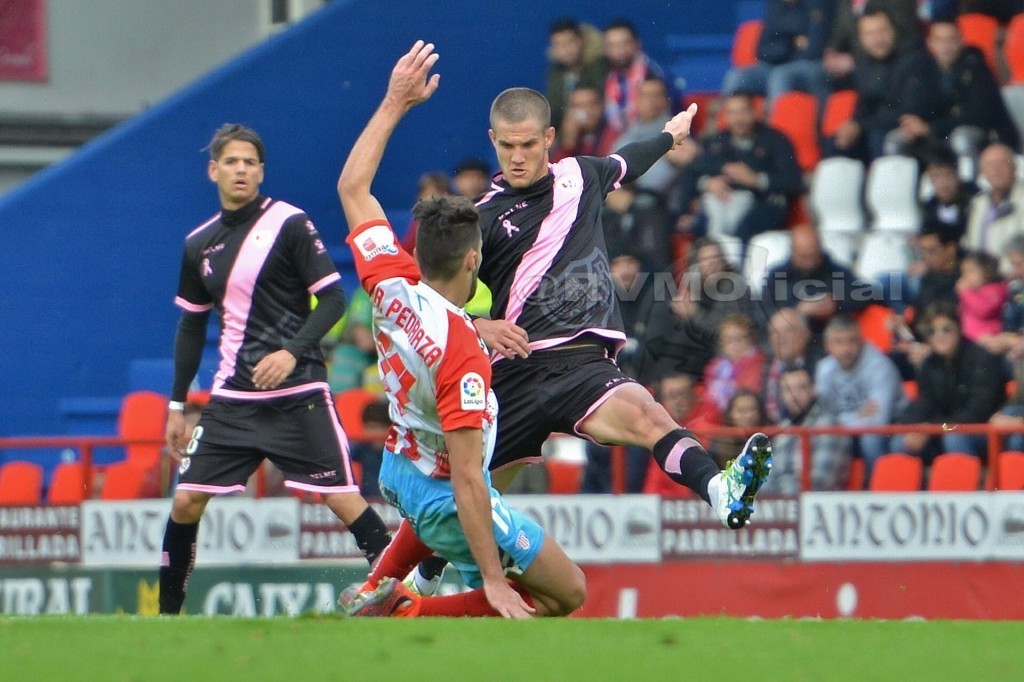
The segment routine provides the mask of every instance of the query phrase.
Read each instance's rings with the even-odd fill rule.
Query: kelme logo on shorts
[[[468,372],[462,378],[460,384],[461,388],[460,395],[460,400],[462,409],[467,410],[482,410],[486,407],[485,384],[482,377],[478,373],[472,372]]]
[[[190,467],[191,461],[191,457],[183,457],[179,465],[179,475],[184,475]]]

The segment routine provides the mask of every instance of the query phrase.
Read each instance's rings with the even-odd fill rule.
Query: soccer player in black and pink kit
[[[502,491],[526,463],[540,461],[541,445],[553,431],[569,434],[604,444],[639,445],[651,450],[656,462],[672,480],[693,490],[710,504],[726,528],[743,528],[753,510],[754,495],[767,478],[771,463],[771,444],[764,434],[754,434],[724,472],[691,432],[679,426],[645,388],[619,370],[614,358],[625,339],[609,268],[600,215],[602,203],[610,191],[637,178],[688,136],[696,105],[670,119],[659,136],[627,145],[608,157],[570,157],[552,164],[548,155],[555,138],[548,102],[541,93],[527,88],[513,88],[500,93],[491,106],[489,133],[501,171],[477,205],[481,215],[484,255],[479,277],[492,291],[491,319],[474,322],[493,355],[493,386],[500,408],[496,448],[490,465],[495,488]],[[419,568],[416,584],[421,591],[436,577],[444,560],[436,559]]]
[[[349,458],[348,443],[335,410],[319,341],[343,314],[345,303],[339,276],[311,220],[300,208],[258,194],[264,175],[264,146],[256,132],[242,125],[227,124],[217,130],[210,144],[209,179],[217,185],[222,210],[190,233],[185,240],[176,304],[183,309],[174,346],[175,369],[166,433],[167,448],[180,463],[178,483],[164,537],[160,571],[160,613],[179,614],[195,558],[199,522],[211,495],[243,491],[247,480],[266,457],[279,466],[290,489],[317,493],[352,533],[370,564],[389,543],[386,525],[360,495]],[[208,405],[191,435],[186,432],[183,410],[187,391],[200,365],[210,311],[216,307],[221,317],[220,360]],[[319,304],[311,311],[310,294],[315,295]]]

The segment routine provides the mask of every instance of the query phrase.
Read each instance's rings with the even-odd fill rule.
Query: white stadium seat
[[[809,206],[821,231],[858,232],[865,228],[865,216],[862,204],[862,195],[865,173],[863,164],[857,160],[841,157],[833,157],[822,160],[816,167],[811,184],[809,196]]]
[[[831,230],[820,230],[820,236],[823,248],[832,258],[837,263],[851,268],[854,264],[858,245],[861,235],[843,231]]]
[[[787,261],[791,252],[791,233],[787,230],[765,232],[754,236],[749,242],[744,260],[743,274],[753,288],[758,289],[763,285],[769,270]]]
[[[918,168],[916,160],[904,156],[893,155],[880,157],[873,162],[868,172],[867,179],[866,201],[873,216],[872,229],[879,230],[892,230],[915,234],[919,229],[921,220],[917,201],[918,191]]]
[[[911,262],[907,240],[908,234],[903,231],[882,230],[869,232],[865,235],[860,247],[855,270],[856,274],[867,279],[880,280],[881,276],[897,272],[905,272]]]

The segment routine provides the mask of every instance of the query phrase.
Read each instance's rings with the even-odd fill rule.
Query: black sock
[[[377,558],[390,542],[391,537],[382,519],[372,507],[367,507],[361,515],[353,522],[348,527],[368,562],[372,567]]]
[[[195,563],[196,549],[196,541],[199,523],[187,524],[179,524],[169,518],[167,524],[163,541],[161,562],[159,574],[160,578],[159,607],[160,614],[179,614],[186,594],[188,581]]]
[[[419,564],[418,571],[422,577],[428,580],[432,580],[441,576],[448,563],[447,559],[437,555],[433,555]]]
[[[679,428],[668,433],[657,442],[653,450],[653,455],[660,468],[674,481],[689,488],[702,497],[705,501],[710,503],[707,489],[709,481],[721,471],[718,464],[697,440],[693,433],[683,428]]]

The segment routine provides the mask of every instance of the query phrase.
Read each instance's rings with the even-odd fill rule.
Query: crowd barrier
[[[843,435],[854,437],[866,434],[878,434],[890,436],[917,433],[939,436],[950,431],[960,434],[985,436],[987,441],[986,467],[982,490],[1003,490],[999,476],[999,460],[1004,450],[1002,441],[1008,434],[1024,433],[1024,426],[981,424],[894,424],[866,427],[829,426],[799,427],[764,426],[758,429],[771,437],[782,435],[796,436],[800,442],[802,462],[801,475],[801,490],[810,490],[810,466],[812,438],[823,435]],[[161,441],[130,439],[114,436],[29,436],[0,438],[0,462],[11,461],[2,454],[9,450],[44,450],[71,449],[77,453],[77,459],[83,463],[88,473],[85,478],[85,499],[92,497],[95,471],[93,453],[98,448],[121,447],[132,445],[162,445]],[[613,494],[626,493],[626,469],[624,447],[612,447],[611,485]],[[750,435],[750,430],[724,426],[702,428],[702,434],[709,438],[721,436],[745,438]],[[256,473],[256,488],[252,493],[257,497],[264,497],[265,487],[262,469]],[[349,438],[354,442],[367,442],[382,441],[385,434],[366,433],[360,438]],[[163,465],[169,470],[172,462],[169,458],[164,458]],[[170,481],[169,471],[162,478]]]

